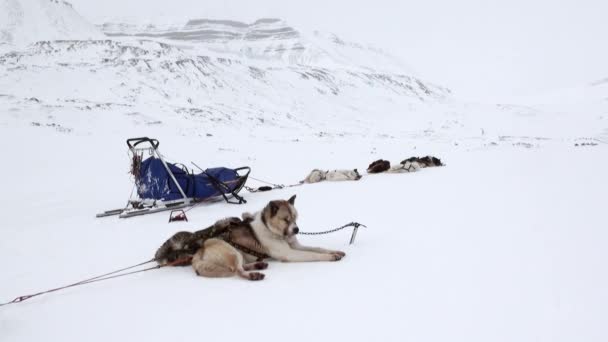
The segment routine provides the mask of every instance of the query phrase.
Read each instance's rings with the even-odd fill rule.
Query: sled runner
[[[183,164],[167,163],[159,151],[159,140],[144,137],[128,139],[127,143],[131,157],[131,174],[134,178],[137,192],[137,199],[130,198],[125,208],[106,211],[95,216],[100,217],[117,215],[121,218],[125,218],[187,207],[200,202],[224,199],[228,203],[239,204],[246,203],[245,199],[238,194],[245,184],[250,172],[250,167],[243,167],[232,169],[223,167],[209,168],[198,173],[191,172]],[[144,160],[144,153],[149,152],[149,157]]]

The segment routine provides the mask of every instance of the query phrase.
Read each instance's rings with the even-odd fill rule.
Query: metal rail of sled
[[[163,207],[157,207],[129,210],[124,211],[120,213],[119,218],[128,218],[138,216],[155,213],[160,212],[188,207],[195,203],[192,202],[188,203],[177,204]]]
[[[112,210],[108,210],[101,213],[96,214],[96,218],[98,218],[112,216],[118,215],[122,213],[125,209],[114,209]]]
[[[120,219],[121,218],[127,218],[160,212],[170,210],[179,209],[191,206],[198,203],[194,201],[185,202],[180,200],[179,202],[175,203],[164,203],[164,206],[160,207],[152,207],[137,209],[129,209],[127,208],[110,210],[100,213],[96,214],[96,218],[114,216],[118,215]]]
[[[153,207],[135,208],[128,208],[116,209],[105,211],[101,213],[96,214],[96,218],[99,218],[113,216],[117,216],[117,214],[119,218],[128,218],[161,212],[166,211],[184,208],[194,206],[206,202],[221,201],[223,197],[217,196],[210,199],[202,200],[198,200],[190,199],[186,202],[182,200],[178,200],[170,202],[163,202],[163,206],[157,207],[151,206]]]
[[[96,218],[99,218],[113,216],[118,216],[120,218],[127,218],[166,211],[195,206],[205,202],[218,202],[222,201],[222,196],[216,196],[211,198],[203,200],[196,200],[191,198],[186,202],[182,200],[177,200],[169,202],[163,202],[163,206],[159,207],[130,208],[115,209],[96,214]],[[231,194],[228,198],[232,198]]]

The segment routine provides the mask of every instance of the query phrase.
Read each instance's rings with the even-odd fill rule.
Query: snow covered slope
[[[213,124],[219,121],[227,120],[239,126],[254,125],[261,123],[284,127],[323,127],[328,119],[342,120],[346,124],[345,131],[356,132],[368,129],[374,121],[387,119],[398,112],[404,115],[414,112],[415,108],[441,103],[449,97],[449,90],[403,73],[391,73],[349,66],[334,67],[262,61],[245,57],[233,58],[229,55],[201,51],[151,40],[108,40],[39,42],[22,51],[14,51],[0,56],[0,88],[4,94],[19,100],[33,98],[52,106],[71,104],[87,109],[92,104],[123,107],[128,111],[157,115],[159,120],[175,116]]]
[[[0,54],[0,88],[8,104],[32,99],[51,107],[74,106],[86,112],[93,106],[122,107],[126,112],[156,116],[155,122],[163,122],[173,117],[181,117],[192,122],[223,126],[225,121],[234,127],[249,127],[263,124],[283,128],[315,127],[318,132],[335,130],[327,125],[328,120],[344,122],[340,132],[367,132],[376,120],[387,120],[398,112],[405,116],[421,108],[442,103],[450,98],[450,90],[415,76],[397,60],[379,49],[344,41],[333,35],[316,32],[310,35],[302,34],[279,19],[261,19],[251,24],[222,20],[196,19],[178,27],[135,26],[124,24],[105,24],[100,27],[109,35],[106,39],[88,40],[72,40],[68,35],[61,40],[37,42],[25,48]],[[70,15],[64,14],[61,22],[69,22]],[[54,21],[54,17],[49,14],[47,20]],[[19,32],[29,31],[25,26]]]
[[[151,24],[143,26],[111,23],[104,24],[99,27],[110,37],[122,37],[126,36],[164,39],[168,41],[184,43],[231,55],[231,58],[242,58],[271,61],[281,60],[290,64],[311,65],[330,68],[341,67],[359,67],[374,71],[411,74],[414,72],[398,59],[377,48],[343,40],[334,34],[316,31],[309,33],[300,31],[281,20],[265,18],[250,24],[228,20],[194,19],[185,24],[160,27]]]
[[[104,36],[97,28],[82,17],[73,9],[71,4],[62,0],[0,0],[0,44],[21,47],[39,41],[74,39],[99,39]]]

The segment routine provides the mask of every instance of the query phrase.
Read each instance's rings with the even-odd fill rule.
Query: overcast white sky
[[[298,1],[276,0],[170,0],[70,0],[77,11],[95,23],[118,19],[141,22],[177,21],[200,17],[249,21],[264,17],[276,17],[284,19],[297,28],[330,31],[350,40],[374,44],[396,55],[426,78],[448,86],[464,96],[484,99],[495,99],[589,83],[608,76],[608,0],[404,0],[400,1],[390,0],[359,1],[353,0],[314,0]]]

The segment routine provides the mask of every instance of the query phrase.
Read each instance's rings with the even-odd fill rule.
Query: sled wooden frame
[[[187,196],[164,159],[158,148],[160,143],[157,139],[153,139],[145,137],[127,139],[127,144],[132,154],[136,155],[138,145],[147,143],[149,146],[144,148],[150,150],[153,155],[161,161],[165,169],[181,194],[183,198],[169,201],[155,200],[150,204],[136,200],[129,200],[125,208],[109,210],[96,214],[97,218],[117,215],[121,218],[127,218],[160,212],[185,208],[199,203],[217,200],[221,200],[221,197],[214,196],[207,199],[199,200]],[[216,188],[225,201],[232,204],[228,199],[234,197],[238,199],[239,203],[247,203],[244,199],[237,195],[245,185],[251,169],[248,167],[242,167],[234,169],[240,177],[228,183],[239,182],[235,189],[227,194],[222,191],[222,189]],[[240,171],[247,171],[244,175],[239,174]],[[143,147],[139,147],[140,151]]]

